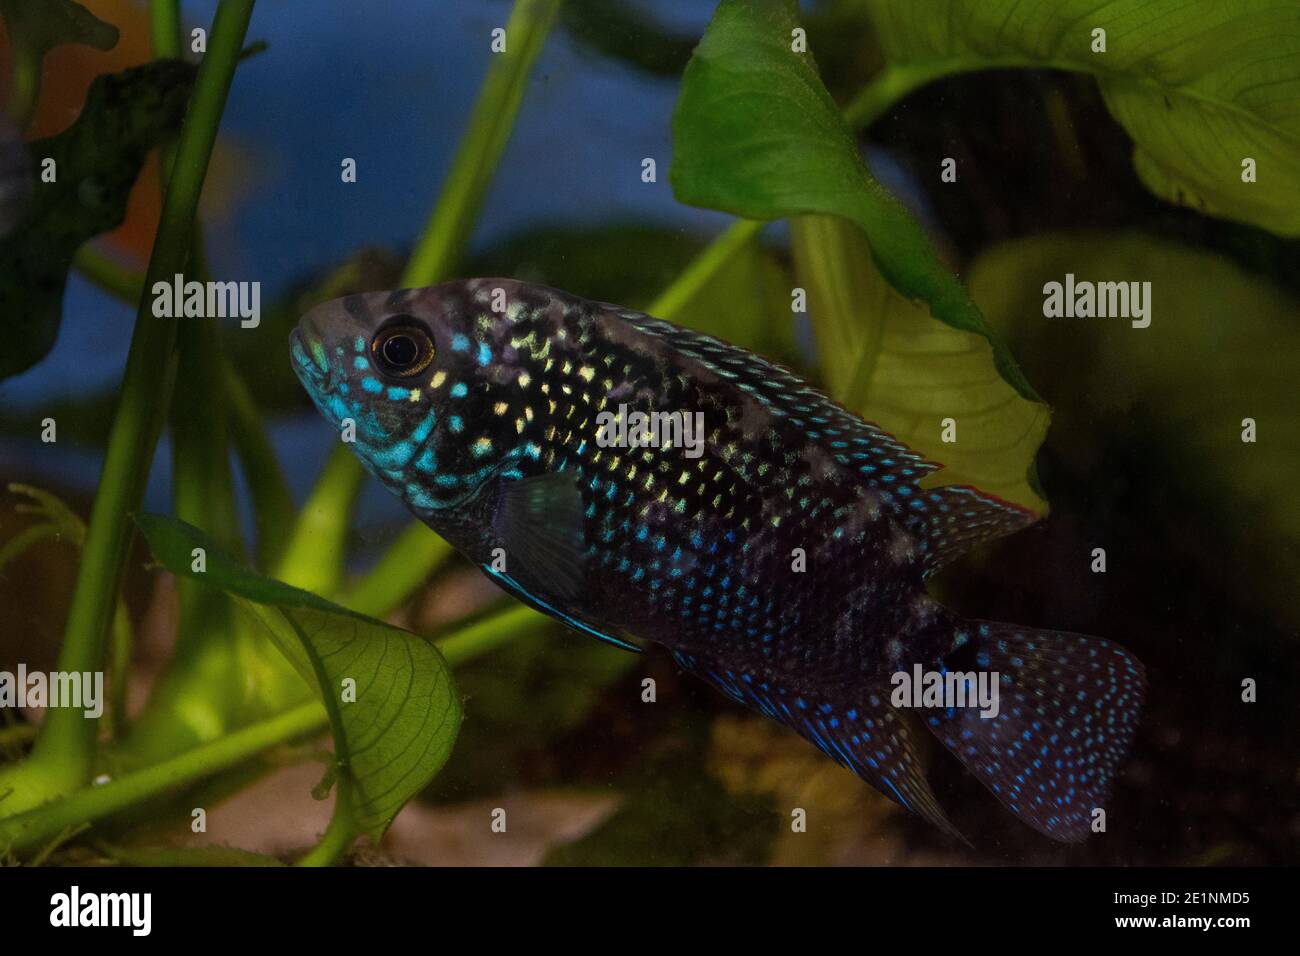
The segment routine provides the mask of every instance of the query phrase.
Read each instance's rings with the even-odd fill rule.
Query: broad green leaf
[[[330,719],[341,786],[348,785],[358,827],[377,840],[403,805],[429,782],[449,756],[461,720],[461,704],[443,656],[428,640],[350,611],[307,592],[259,575],[227,558],[207,534],[185,523],[157,515],[139,515],[136,520],[159,561],[172,572],[222,589],[261,623],[304,678],[319,690]],[[192,571],[194,548],[205,549],[206,571]]]
[[[1047,406],[1021,396],[998,375],[989,343],[980,336],[942,324],[888,286],[874,266],[867,243],[855,225],[831,216],[809,216],[792,219],[792,234],[797,276],[807,295],[827,388],[839,402],[878,424],[927,457],[944,465],[942,470],[927,477],[924,486],[969,484],[1042,514],[1047,505],[1031,483],[1035,455],[1046,434],[1050,418]],[[954,421],[956,442],[942,441],[944,418]]]
[[[89,238],[118,226],[124,216],[128,195],[148,151],[165,136],[179,128],[196,68],[182,61],[157,61],[117,74],[98,77],[91,86],[79,118],[64,132],[29,145],[33,168],[39,171],[47,158],[55,161],[55,182],[37,181],[23,214],[12,232],[0,240],[0,332],[6,343],[0,354],[0,380],[25,370],[45,356],[57,336],[67,275],[77,249]]]
[[[1300,367],[1300,300],[1214,254],[1135,233],[1052,235],[1002,244],[983,255],[973,267],[971,288],[992,321],[999,323],[1024,356],[1034,356],[1033,373],[1051,386],[1056,405],[1054,448],[1084,469],[1114,458],[1105,451],[1107,442],[1134,443],[1168,470],[1167,485],[1198,502],[1194,540],[1201,541],[1216,566],[1239,568],[1228,583],[1250,601],[1267,604],[1296,623],[1295,581],[1300,577],[1300,501],[1295,494],[1296,466],[1300,459],[1300,420],[1297,416],[1297,371]],[[1043,317],[1044,283],[1063,282],[1069,272],[1079,281],[1140,280],[1151,281],[1150,326],[1135,329],[1126,318],[1051,319]],[[1256,422],[1256,442],[1243,442],[1243,419]]]
[[[837,107],[821,81],[810,54],[792,51],[792,31],[798,27],[794,0],[723,0],[685,73],[673,122],[674,150],[671,178],[675,194],[683,203],[720,209],[751,219],[772,220],[802,213],[824,213],[850,219],[865,231],[878,266],[888,281],[904,295],[926,301],[936,318],[950,326],[984,336],[992,346],[998,370],[1010,385],[1027,398],[1037,398],[1005,347],[991,331],[963,286],[945,267],[927,236],[907,210],[869,174]]]
[[[1290,236],[1300,235],[1300,5],[1288,0],[1148,0],[1142,3],[1086,0],[864,0],[889,64],[897,69],[939,75],[1006,66],[1043,67],[1094,74],[1111,112],[1134,140],[1134,166],[1147,187],[1164,199]],[[1243,159],[1255,160],[1257,182],[1243,182]],[[1095,29],[1105,30],[1105,52],[1093,52]]]

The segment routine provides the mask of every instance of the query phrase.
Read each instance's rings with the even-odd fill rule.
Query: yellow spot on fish
[[[516,419],[515,424],[516,430],[518,434],[522,434],[525,427],[525,423],[524,419]]]
[[[491,452],[493,445],[491,439],[484,437],[480,437],[475,441],[471,447],[472,452],[476,457],[480,457]]]
[[[446,371],[438,370],[430,381],[430,387],[435,390],[443,385],[446,379]]]
[[[504,402],[499,402],[494,404],[494,413],[497,415],[504,415],[508,410],[508,404]]]
[[[595,369],[587,366],[583,366],[578,370],[578,374],[584,381],[589,382],[593,380],[595,373]]]
[[[531,378],[527,372],[521,372],[516,379],[519,386],[525,388],[530,384]]]
[[[412,402],[416,402],[420,400],[422,394],[420,388],[413,388],[409,390],[408,401]]]

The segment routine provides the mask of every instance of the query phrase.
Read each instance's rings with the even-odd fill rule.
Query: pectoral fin
[[[586,583],[586,543],[584,537],[584,507],[575,472],[546,474],[510,482],[503,487],[493,527],[506,552],[504,570],[487,565],[483,569],[495,580],[526,603],[583,632],[621,648],[637,652],[641,649],[584,620],[578,608]]]

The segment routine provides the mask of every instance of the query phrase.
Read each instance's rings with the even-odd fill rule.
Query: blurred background
[[[1112,801],[1106,838],[1062,848],[1025,829],[942,753],[930,769],[942,802],[975,846],[958,848],[780,727],[739,708],[680,671],[658,647],[636,658],[559,628],[544,629],[456,670],[467,718],[449,765],[362,861],[444,864],[1274,864],[1300,861],[1300,731],[1297,501],[1300,243],[1160,202],[1133,174],[1131,144],[1088,77],[1045,71],[989,71],[937,83],[911,95],[861,137],[872,171],[915,211],[988,314],[1010,337],[1018,362],[1055,413],[1037,471],[1052,513],[1040,524],[963,561],[935,582],[934,592],[965,615],[1108,636],[1132,649],[1147,665],[1151,696],[1134,751]],[[256,336],[228,329],[228,348],[257,402],[296,500],[306,497],[337,440],[292,379],[284,342],[298,296],[347,263],[359,288],[391,288],[432,207],[490,60],[486,37],[509,16],[509,3],[488,0],[259,3],[248,36],[269,46],[238,69],[200,209],[213,276],[260,281],[266,317]],[[682,69],[713,8],[703,0],[569,2],[532,72],[517,123],[473,234],[465,275],[508,275],[635,307],[650,302],[731,218],[677,203],[668,184],[672,114]],[[40,365],[0,383],[0,477],[52,489],[84,517],[96,485],[112,403],[125,360],[134,310],[72,273],[57,345]],[[75,551],[48,541],[0,570],[0,667],[53,668],[75,571]],[[309,798],[320,767],[288,762],[214,809],[204,841],[280,855],[313,842],[330,807]],[[761,352],[818,376],[812,330],[790,315],[788,231],[779,223],[765,230],[762,255],[694,311],[727,310]],[[122,30],[114,51],[62,46],[47,59],[43,96],[27,137],[51,136],[71,123],[94,76],[149,60],[147,8],[131,0],[90,0],[84,5]],[[1154,324],[1146,335],[1096,321],[1053,326],[1041,319],[1041,282],[1068,272],[1155,282]],[[829,89],[846,99],[880,64],[868,23],[851,1],[804,4],[810,40]],[[171,585],[137,560],[127,580],[127,602],[139,622],[132,698],[143,700],[170,650]],[[496,590],[457,557],[391,618],[426,634],[500,599]],[[350,541],[350,570],[362,572],[408,522],[402,504],[368,480]],[[157,159],[151,159],[134,192],[126,222],[96,248],[142,271],[158,214]],[[149,480],[144,509],[169,510],[171,458],[165,434]],[[942,187],[929,171],[939,156],[958,157],[962,188]],[[0,491],[0,543],[26,522]],[[512,839],[498,840],[483,823],[494,806],[510,812]],[[1239,420],[1249,414],[1261,421],[1261,445],[1240,446]],[[208,25],[215,3],[185,3],[188,25]],[[39,442],[40,419],[58,418],[58,444]],[[1091,549],[1107,548],[1107,574],[1089,572]],[[789,832],[793,807],[808,811],[808,833]],[[340,183],[341,158],[356,158],[357,183]],[[658,704],[640,702],[644,677],[658,681]],[[1242,704],[1241,680],[1259,682],[1259,702]],[[642,158],[657,159],[658,183],[641,181]],[[243,522],[252,531],[247,489],[239,487]]]

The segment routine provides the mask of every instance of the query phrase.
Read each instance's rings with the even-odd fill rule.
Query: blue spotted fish
[[[630,636],[663,644],[682,667],[736,700],[788,726],[901,805],[955,835],[923,774],[920,746],[930,732],[1021,820],[1058,841],[1083,840],[1134,736],[1145,685],[1141,664],[1119,645],[1093,637],[959,618],[927,595],[926,577],[968,549],[1031,523],[1033,514],[970,487],[921,488],[920,479],[940,467],[824,396],[789,371],[742,349],[640,313],[508,279],[473,279],[413,290],[355,295],[320,305],[303,317],[291,339],[292,366],[318,408],[334,425],[355,430],[353,447],[363,464],[415,514],[517,598],[587,634],[632,650]],[[895,705],[896,675],[917,671],[986,676],[999,695],[996,713],[945,698],[929,709]],[[634,411],[703,413],[702,443],[692,458],[684,443],[622,440],[606,427],[615,411],[629,419]]]

